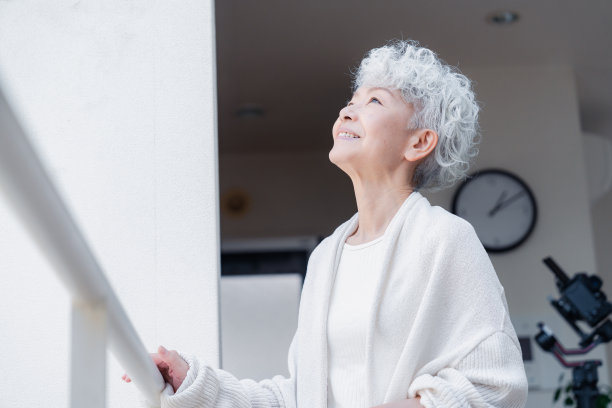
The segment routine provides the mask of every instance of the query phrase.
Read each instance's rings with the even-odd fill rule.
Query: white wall
[[[612,191],[608,193],[596,201],[592,207],[594,236],[598,270],[604,281],[604,289],[608,295],[608,300],[612,300],[612,253],[611,249],[612,237]],[[608,343],[606,347],[608,355],[612,355],[612,344]],[[612,363],[608,367],[610,374],[612,379]]]
[[[241,378],[247,378],[259,381],[270,377],[271,373],[288,377],[288,348],[297,327],[297,316],[302,286],[302,277],[298,274],[226,276],[221,278],[220,289],[222,356],[222,368]]]
[[[484,137],[476,168],[501,167],[520,175],[533,190],[539,206],[539,219],[533,235],[523,246],[510,253],[491,257],[501,281],[505,288],[511,315],[516,324],[533,336],[537,331],[536,322],[544,319],[568,347],[577,346],[577,338],[549,305],[546,296],[557,295],[553,277],[540,260],[551,254],[568,273],[579,271],[596,272],[595,256],[575,88],[572,71],[564,67],[491,67],[465,70],[476,82],[477,95],[483,106],[481,125]],[[221,192],[237,187],[250,192],[253,202],[251,211],[241,219],[222,218],[222,234],[224,238],[259,235],[327,234],[356,211],[349,179],[327,162],[327,152],[288,155],[223,155],[220,159]],[[563,371],[553,358],[536,348],[536,359],[540,365],[540,382],[546,389],[556,385],[558,374]],[[528,406],[533,408],[551,405],[551,390],[530,392]],[[450,208],[453,190],[429,195],[432,203]],[[600,372],[601,382],[609,384],[607,371],[604,367]],[[588,357],[606,357],[602,346]]]
[[[186,1],[179,4],[144,1],[40,1],[0,2],[0,79],[54,179],[148,349],[153,350],[160,344],[198,354],[214,365],[218,364],[218,232],[214,15],[212,1]],[[0,293],[0,342],[4,347],[3,365],[8,374],[0,382],[1,406],[20,407],[44,406],[67,407],[69,354],[69,298],[42,255],[37,251],[3,200],[0,204]],[[111,357],[107,378],[109,407],[135,406],[139,398],[134,386],[120,382],[121,369]]]

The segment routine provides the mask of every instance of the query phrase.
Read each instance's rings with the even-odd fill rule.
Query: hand
[[[166,350],[163,346],[159,346],[157,353],[151,353],[151,356],[154,362],[157,366],[165,381],[170,384],[175,393],[184,380],[189,369],[189,365],[180,356],[175,350],[170,351]],[[131,378],[126,374],[121,377],[127,383],[131,382]]]

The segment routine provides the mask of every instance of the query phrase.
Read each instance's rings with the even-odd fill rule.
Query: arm
[[[434,355],[428,355],[428,361],[433,361],[443,353],[447,357],[439,364],[434,364],[406,379],[409,383],[406,398],[421,395],[420,404],[426,408],[471,408],[475,407],[524,408],[527,396],[527,383],[520,347],[510,320],[503,289],[496,275],[490,260],[471,225],[460,219],[450,218],[431,230],[429,245],[433,248],[429,255],[434,261],[432,277],[426,288],[428,297],[421,302],[424,311],[429,313],[424,320],[438,319],[435,332],[427,331],[424,336],[445,336],[438,349]],[[444,309],[437,305],[438,299],[444,299]]]
[[[418,393],[421,397],[422,406],[429,408],[477,407],[481,406],[503,408],[524,408],[527,396],[527,382],[520,349],[508,334],[500,331],[495,333],[484,340],[455,366],[442,369],[435,375],[424,374],[418,377],[413,381],[409,389],[409,394]]]
[[[161,395],[161,408],[209,408],[222,407],[245,408],[295,408],[295,394],[294,379],[280,376],[258,382],[248,379],[240,380],[224,370],[216,369],[202,363],[196,359],[189,356],[183,356],[190,367],[184,381],[175,393],[169,385]]]
[[[296,341],[294,337],[289,350],[289,363],[290,379],[279,376],[258,382],[248,379],[240,380],[224,370],[216,369],[201,363],[199,360],[186,355],[180,355],[175,351],[169,351],[162,347],[152,357],[167,384],[160,396],[161,408],[213,408],[218,407],[249,408],[295,408],[295,364],[294,349]],[[132,380],[125,374],[123,378],[127,383]]]

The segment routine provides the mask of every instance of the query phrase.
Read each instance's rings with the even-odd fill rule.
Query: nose
[[[339,113],[339,118],[344,121],[345,120],[354,120],[356,116],[356,112],[352,105],[348,106],[346,106],[341,109]]]

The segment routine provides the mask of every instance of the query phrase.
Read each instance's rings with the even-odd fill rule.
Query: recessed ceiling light
[[[245,104],[237,109],[235,113],[238,118],[243,119],[249,119],[262,118],[265,113],[264,109],[260,106],[255,104]]]
[[[496,11],[489,14],[486,19],[489,23],[497,25],[507,25],[515,23],[519,20],[519,14],[513,11],[505,10]]]

